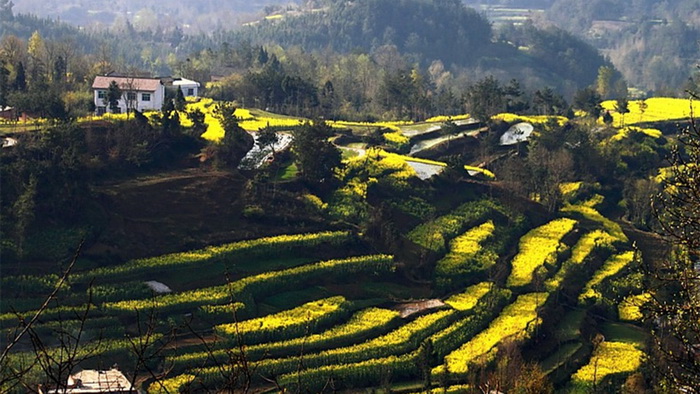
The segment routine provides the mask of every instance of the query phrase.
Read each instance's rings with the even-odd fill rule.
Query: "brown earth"
[[[106,218],[106,225],[95,242],[86,250],[86,254],[111,254],[122,260],[192,249],[239,240],[279,234],[313,231],[320,229],[321,225],[312,221],[290,224],[286,217],[283,224],[279,222],[274,214],[264,220],[251,219],[243,216],[245,206],[258,203],[246,200],[246,178],[238,173],[190,169],[149,176],[97,187],[98,200]]]
[[[657,234],[641,230],[636,228],[628,222],[622,221],[617,222],[621,225],[624,232],[637,249],[642,253],[642,258],[648,267],[659,267],[667,258],[671,249],[671,245],[663,238]]]

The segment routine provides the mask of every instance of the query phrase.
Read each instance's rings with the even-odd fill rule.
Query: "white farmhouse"
[[[107,91],[112,81],[115,81],[122,91],[122,96],[118,103],[118,107],[114,112],[119,113],[123,113],[133,109],[143,112],[147,110],[161,110],[165,96],[165,86],[160,78],[149,78],[133,77],[111,76],[107,76],[97,76],[94,81],[92,87],[94,94],[94,102],[96,110],[96,114],[101,115],[107,112],[111,112],[107,100]]]
[[[177,87],[182,90],[183,95],[186,97],[198,97],[199,93],[200,83],[195,81],[183,78],[176,78],[172,82],[173,86]]]

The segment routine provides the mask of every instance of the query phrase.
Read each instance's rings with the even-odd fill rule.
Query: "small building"
[[[136,394],[140,392],[135,389],[129,380],[116,368],[108,370],[83,370],[69,377],[65,387],[48,389],[40,386],[38,390],[40,394]]]
[[[112,81],[116,82],[122,92],[122,96],[118,102],[118,107],[113,111],[116,113],[123,113],[133,110],[137,110],[142,112],[148,110],[161,110],[165,97],[165,86],[163,82],[160,78],[149,78],[107,75],[105,76],[97,76],[94,81],[92,87],[94,95],[94,102],[97,116],[108,112],[112,112],[107,101],[107,92]]]
[[[182,92],[185,97],[198,97],[199,93],[200,83],[195,81],[183,78],[175,78],[172,83],[174,87],[178,87]]]
[[[6,107],[0,107],[0,118],[1,118],[6,121],[17,121],[18,117],[18,114],[15,108],[8,106],[4,106]]]

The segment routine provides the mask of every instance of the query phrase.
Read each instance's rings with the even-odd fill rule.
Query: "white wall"
[[[136,101],[133,102],[134,108],[141,112],[149,110],[161,110],[164,101],[165,91],[165,87],[161,84],[155,92],[136,92],[137,96]],[[110,112],[109,105],[105,103],[103,99],[99,98],[99,90],[94,90],[94,101],[96,108],[96,113],[99,113],[98,107],[105,107],[105,112]],[[127,92],[123,92],[122,97],[118,102],[121,113],[126,113],[127,109]],[[143,93],[151,94],[150,101],[143,101]],[[105,95],[107,94],[107,89],[103,90]]]
[[[198,84],[178,84],[174,86],[178,86],[180,88],[182,92],[185,97],[198,97],[198,91],[199,87]],[[193,90],[193,94],[188,94],[188,93],[189,88]]]

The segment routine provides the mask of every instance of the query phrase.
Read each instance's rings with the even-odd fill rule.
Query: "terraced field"
[[[168,372],[161,381],[145,376],[149,392],[206,391],[243,384],[314,392],[321,391],[332,381],[335,388],[417,383],[429,374],[433,383],[456,388],[468,383],[469,369],[492,362],[501,346],[511,342],[523,347],[538,339],[543,326],[561,327],[556,346],[544,346],[535,358],[547,374],[566,375],[563,381],[576,389],[590,384],[590,363],[602,364],[612,380],[635,371],[643,359],[643,346],[605,342],[594,349],[580,332],[587,309],[595,305],[607,282],[621,274],[634,258],[626,239],[609,233],[619,229],[591,212],[569,207],[545,224],[524,226],[525,219],[494,200],[469,201],[404,233],[417,247],[440,256],[435,265],[434,296],[445,301],[438,306],[404,318],[400,317],[397,298],[388,287],[383,297],[368,291],[370,283],[404,282],[395,270],[402,262],[389,255],[371,254],[356,233],[345,231],[290,235],[256,239],[144,259],[74,273],[59,293],[57,306],[50,306],[41,316],[35,329],[47,335],[73,330],[83,331],[77,343],[91,356],[80,363],[85,368],[117,363],[124,369],[136,368],[134,350],[148,351],[153,367]],[[14,306],[14,312],[4,308],[0,325],[10,336],[19,318],[31,318],[42,295],[59,281],[57,276],[4,278],[3,285],[18,301],[4,300],[3,307]],[[561,294],[573,294],[581,299],[577,314],[561,319],[551,316]],[[177,290],[162,294],[154,293],[140,281],[144,278],[159,278]],[[32,355],[27,351],[14,355],[13,362],[20,365]],[[189,286],[186,281],[167,283],[172,278],[198,278]],[[126,337],[139,339],[144,346],[136,349]],[[618,367],[610,358],[623,357],[626,361]]]
[[[393,387],[404,392],[459,392],[472,384],[475,371],[493,368],[502,349],[516,347],[560,389],[576,392],[598,387],[615,387],[644,363],[644,343],[636,328],[649,295],[626,286],[638,258],[621,226],[598,210],[604,197],[595,195],[576,200],[582,181],[560,185],[567,202],[557,213],[530,212],[501,193],[490,193],[496,175],[484,168],[464,166],[474,177],[467,183],[483,190],[439,196],[440,201],[408,199],[403,228],[396,228],[396,256],[384,254],[388,250],[374,242],[370,230],[336,221],[328,227],[342,230],[249,239],[232,243],[73,271],[34,323],[34,338],[46,338],[47,356],[59,358],[70,344],[81,368],[98,368],[116,363],[128,374],[136,374],[150,393],[201,392],[252,387],[263,390],[311,392],[372,387]],[[478,124],[467,116],[439,117],[421,122],[333,122],[333,126],[366,136],[380,129],[383,149],[349,138],[347,167],[359,174],[339,189],[358,199],[367,199],[371,188],[396,187],[408,193],[423,168],[429,174],[443,172],[447,163],[398,154],[452,138],[436,135],[453,120],[465,137],[478,131]],[[0,323],[4,338],[12,338],[27,320],[36,315],[46,297],[61,282],[58,274],[43,276],[3,277]],[[291,130],[306,120],[239,108],[235,113],[244,129],[253,132],[267,126]],[[25,338],[19,343],[8,367],[40,374],[41,365],[34,363],[33,343]],[[204,100],[188,105],[203,112],[208,128],[203,138],[219,140],[224,130],[212,114],[214,101]],[[564,118],[501,114],[496,119],[537,125]],[[627,128],[609,139],[614,142],[638,132],[657,138],[655,131]],[[334,203],[306,193],[306,199],[321,207]],[[402,314],[408,303],[417,313]],[[291,170],[282,177],[292,180],[295,171]]]

